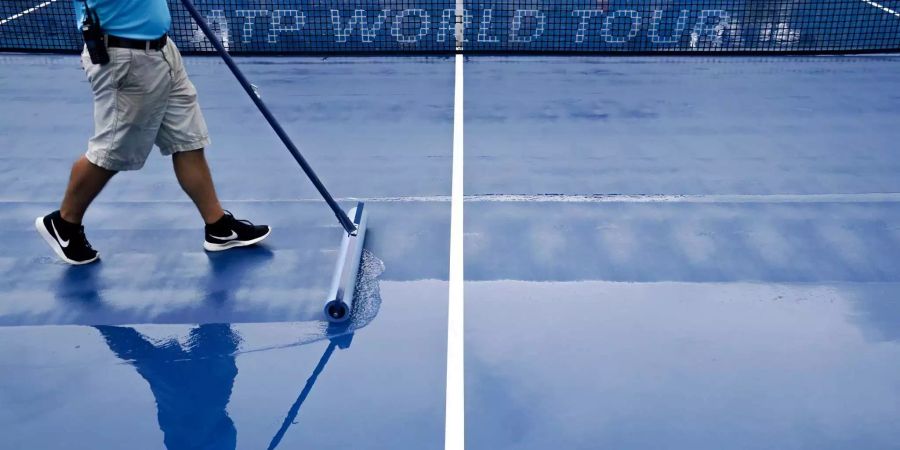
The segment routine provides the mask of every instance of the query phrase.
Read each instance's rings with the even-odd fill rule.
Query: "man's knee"
[[[120,171],[111,169],[94,161],[86,155],[83,155],[73,163],[73,170],[81,169],[89,173],[102,174],[111,177]]]
[[[204,149],[205,148],[201,147],[196,149],[180,151],[172,153],[173,159],[194,158],[202,157],[204,154]]]

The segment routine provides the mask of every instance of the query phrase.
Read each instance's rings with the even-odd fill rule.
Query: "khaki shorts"
[[[170,39],[161,51],[109,48],[110,62],[104,65],[92,64],[86,50],[82,54],[82,64],[93,90],[95,133],[89,142],[86,156],[90,162],[112,171],[138,170],[143,166],[155,143],[163,155],[200,149],[209,145],[208,130],[197,100],[197,92],[186,73],[180,52]]]

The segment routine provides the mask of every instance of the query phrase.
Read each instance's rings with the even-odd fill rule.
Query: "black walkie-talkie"
[[[82,35],[92,63],[101,65],[107,64],[110,60],[106,45],[104,38],[104,34],[100,25],[99,18],[93,10],[88,7],[86,0],[83,0],[84,6],[84,19],[82,23]]]

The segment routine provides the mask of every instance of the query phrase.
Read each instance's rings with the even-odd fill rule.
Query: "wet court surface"
[[[900,428],[900,165],[898,142],[900,57],[807,58],[467,58],[465,65],[465,352],[467,449],[719,448],[896,448]],[[96,267],[70,268],[56,262],[33,230],[33,218],[55,207],[68,170],[90,132],[90,96],[76,57],[0,56],[0,97],[5,101],[0,128],[6,148],[0,158],[0,225],[11,242],[0,258],[0,405],[0,427],[10,448],[71,448],[70,442],[90,443],[89,448],[368,448],[441,449],[444,433],[453,93],[453,60],[436,58],[242,58],[238,61],[337,198],[366,197],[370,213],[358,318],[349,330],[328,329],[320,315],[342,231],[234,80],[214,57],[187,59],[211,130],[210,162],[227,209],[275,228],[265,247],[217,255],[203,253],[201,227],[164,159],[154,154],[143,171],[115,178],[85,219],[89,236],[104,258]]]
[[[466,353],[467,449],[633,449],[896,448],[900,434],[900,230],[900,155],[898,148],[900,58],[709,58],[653,59],[469,58],[466,67]]]
[[[87,234],[102,256],[100,264],[73,268],[57,262],[33,230],[33,218],[55,209],[72,161],[81,153],[92,126],[89,88],[74,57],[2,56],[4,153],[0,158],[0,226],[9,237],[0,262],[0,373],[2,448],[71,448],[74,441],[88,448],[348,448],[442,448],[443,437],[447,334],[447,286],[450,208],[447,202],[369,202],[370,223],[354,321],[347,329],[328,328],[322,312],[343,231],[236,82],[216,58],[190,58],[187,68],[198,88],[213,141],[208,156],[223,204],[237,215],[274,226],[264,246],[208,255],[202,249],[202,222],[178,186],[167,159],[153,154],[142,172],[118,175],[86,216]],[[336,197],[449,196],[452,125],[452,60],[442,59],[338,59],[241,59],[242,66]]]

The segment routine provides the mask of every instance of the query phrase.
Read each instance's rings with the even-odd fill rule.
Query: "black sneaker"
[[[205,237],[204,248],[208,251],[220,251],[235,247],[249,246],[258,243],[267,237],[271,231],[270,227],[266,225],[255,225],[246,220],[236,220],[230,212],[225,211],[225,215],[220,220],[213,224],[206,225],[205,230]]]
[[[58,256],[64,261],[70,264],[77,265],[91,263],[99,258],[98,252],[93,249],[85,236],[83,226],[67,222],[62,219],[58,210],[46,216],[36,218],[35,227],[39,233]]]

